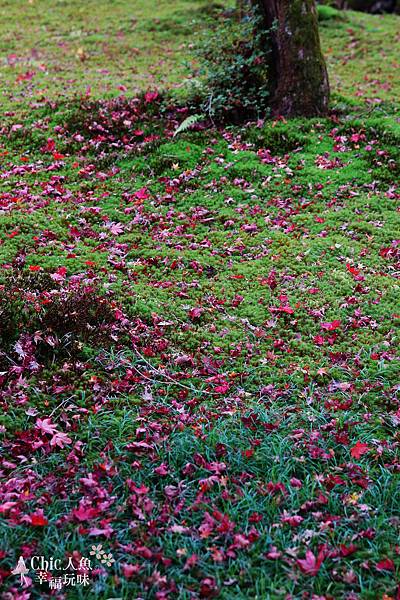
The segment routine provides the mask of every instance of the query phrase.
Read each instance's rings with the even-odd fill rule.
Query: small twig
[[[7,357],[5,358],[14,365],[18,364],[12,359],[12,358],[8,356],[8,354],[3,351],[0,351],[0,355],[5,356],[3,357]]]
[[[74,398],[74,396],[70,396],[62,401],[58,406],[54,408],[54,410],[50,413],[49,418],[53,416],[55,412],[59,409],[65,404],[69,401]]]
[[[157,369],[143,356],[142,356],[135,347],[133,349],[138,358],[144,362],[150,370],[152,372],[156,374],[160,377],[168,380],[173,384],[190,391],[194,393],[199,393],[208,395],[212,396],[219,395],[215,392],[212,392],[204,390],[198,390],[193,386],[188,386],[174,380],[173,378]],[[131,365],[139,374],[150,381],[154,381],[157,383],[162,383],[162,382],[148,378],[134,365]]]

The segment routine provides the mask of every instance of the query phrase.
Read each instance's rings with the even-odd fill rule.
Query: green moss
[[[336,9],[332,6],[326,5],[317,5],[318,17],[318,21],[323,24],[327,21],[342,21],[347,19],[343,14],[343,12]]]

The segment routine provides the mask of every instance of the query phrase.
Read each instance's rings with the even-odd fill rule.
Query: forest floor
[[[204,29],[219,7],[198,1],[159,2],[116,0],[4,0],[0,9],[0,94],[3,110],[0,138],[0,374],[1,496],[0,576],[2,600],[51,598],[196,599],[395,599],[400,597],[399,377],[398,346],[400,252],[398,207],[399,89],[399,17],[349,13],[321,21],[321,34],[332,83],[332,111],[328,119],[260,122],[222,129],[199,127],[174,137],[173,133],[189,112],[161,102],[163,88],[182,98],[184,78],[191,76],[188,55],[194,32]],[[50,567],[41,584],[31,568],[22,587],[13,570],[21,554],[29,566],[32,555],[62,560],[69,570]],[[91,558],[89,574],[81,558]],[[62,575],[61,589],[50,589]]]

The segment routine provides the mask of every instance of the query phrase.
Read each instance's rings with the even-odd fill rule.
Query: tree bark
[[[271,105],[273,114],[285,116],[321,116],[327,114],[329,99],[329,85],[326,65],[321,49],[315,0],[259,0],[265,17],[266,26],[271,30]]]

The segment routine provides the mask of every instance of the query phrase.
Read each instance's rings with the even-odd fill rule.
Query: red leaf
[[[191,320],[195,320],[200,318],[203,312],[203,309],[199,308],[196,307],[189,310],[189,313],[188,313]]]
[[[30,515],[30,519],[32,527],[33,526],[44,526],[48,524],[48,521],[46,517],[45,518],[43,514],[39,514],[43,511],[38,511],[37,513]]]
[[[348,263],[346,263],[346,267],[350,274],[357,276],[360,274],[360,271],[354,267],[353,267]]]
[[[344,544],[340,544],[340,555],[343,557],[349,556],[350,555],[357,551],[358,547],[354,544],[349,544],[351,545],[347,546]]]
[[[55,425],[51,422],[51,418],[46,418],[42,419],[38,418],[36,421],[35,427],[40,430],[43,434],[47,434],[54,435],[57,431],[57,429]]]
[[[321,324],[321,328],[326,330],[331,331],[338,329],[341,325],[341,321],[339,320],[335,320],[331,322],[325,322]]]
[[[317,558],[311,550],[307,550],[305,559],[297,559],[297,563],[303,573],[307,575],[314,576],[318,573],[323,562],[326,556],[323,550],[319,551]]]
[[[350,453],[353,458],[358,459],[364,454],[368,453],[369,451],[369,446],[366,444],[359,441],[357,441],[357,442],[353,448],[352,448]]]
[[[375,565],[377,570],[380,571],[386,570],[387,571],[393,571],[395,570],[394,561],[390,559],[386,558],[380,561]]]
[[[195,554],[191,554],[187,559],[185,564],[183,568],[183,570],[187,570],[190,569],[195,566],[198,562],[198,556]]]
[[[81,522],[88,521],[92,519],[98,515],[99,511],[96,509],[92,507],[85,507],[81,505],[78,509],[73,509],[72,514],[75,519]]]
[[[299,515],[289,515],[285,514],[281,517],[281,521],[291,526],[292,527],[297,527],[302,523],[304,519]]]
[[[154,101],[158,98],[158,92],[156,91],[148,91],[145,95],[145,99],[146,103],[150,103]]]
[[[140,572],[140,565],[136,564],[123,564],[122,567],[122,571],[125,578],[128,579],[136,575]]]

